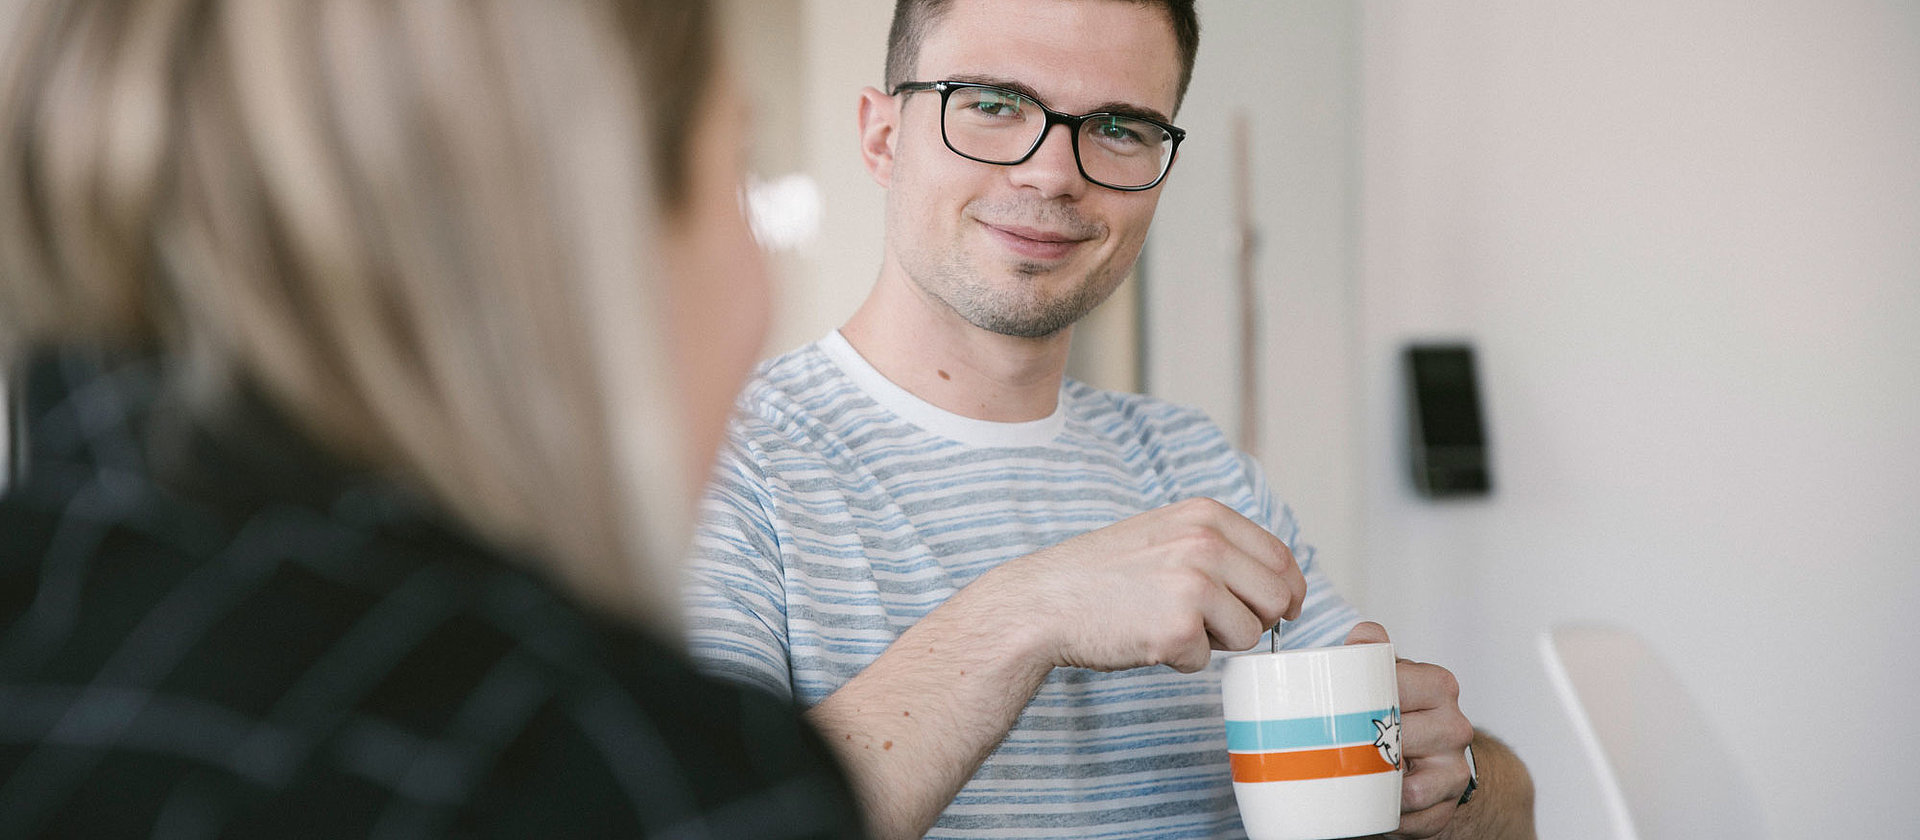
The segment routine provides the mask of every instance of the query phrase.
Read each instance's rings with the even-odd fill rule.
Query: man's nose
[[[1062,196],[1077,197],[1090,186],[1081,175],[1073,146],[1073,129],[1067,125],[1056,123],[1048,126],[1039,146],[1030,158],[1020,164],[1010,168],[1012,181],[1017,185],[1035,188],[1048,198]]]

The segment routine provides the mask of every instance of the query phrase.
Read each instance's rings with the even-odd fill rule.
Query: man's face
[[[1033,157],[1016,167],[985,164],[960,157],[943,145],[938,92],[896,96],[890,158],[874,167],[875,176],[887,187],[887,243],[890,256],[920,290],[977,327],[1006,335],[1041,338],[1066,328],[1105,299],[1134,265],[1151,221],[1160,189],[1126,193],[1091,184],[1081,176],[1073,155],[1071,131],[1054,125]],[[1176,104],[1181,59],[1166,10],[1151,5],[1083,0],[961,0],[935,25],[924,40],[913,81],[955,80],[992,83],[1028,92],[1054,110],[1077,114],[1128,106],[1170,119]]]

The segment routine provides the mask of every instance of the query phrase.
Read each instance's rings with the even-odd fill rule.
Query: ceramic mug
[[[1222,689],[1229,755],[1236,799],[1250,840],[1323,840],[1375,834],[1397,829],[1400,817],[1402,762],[1395,657],[1391,644],[1379,643],[1237,655],[1225,664]]]

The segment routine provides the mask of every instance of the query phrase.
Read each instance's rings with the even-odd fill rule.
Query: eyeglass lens
[[[949,91],[943,124],[947,142],[961,154],[988,162],[1006,164],[1020,161],[1032,150],[1047,127],[1046,114],[1036,101],[1015,92],[992,88],[960,87]],[[1117,115],[1101,115],[1082,122],[1076,141],[1081,169],[1088,178],[1100,183],[1123,188],[1150,185],[1162,175],[1169,161],[1173,144],[1171,134],[1153,123]]]

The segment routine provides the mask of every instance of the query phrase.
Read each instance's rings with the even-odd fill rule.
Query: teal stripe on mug
[[[1372,743],[1380,733],[1374,720],[1389,720],[1391,709],[1382,709],[1377,711],[1342,714],[1337,716],[1265,721],[1225,721],[1229,751],[1254,751],[1328,747],[1346,744]]]

